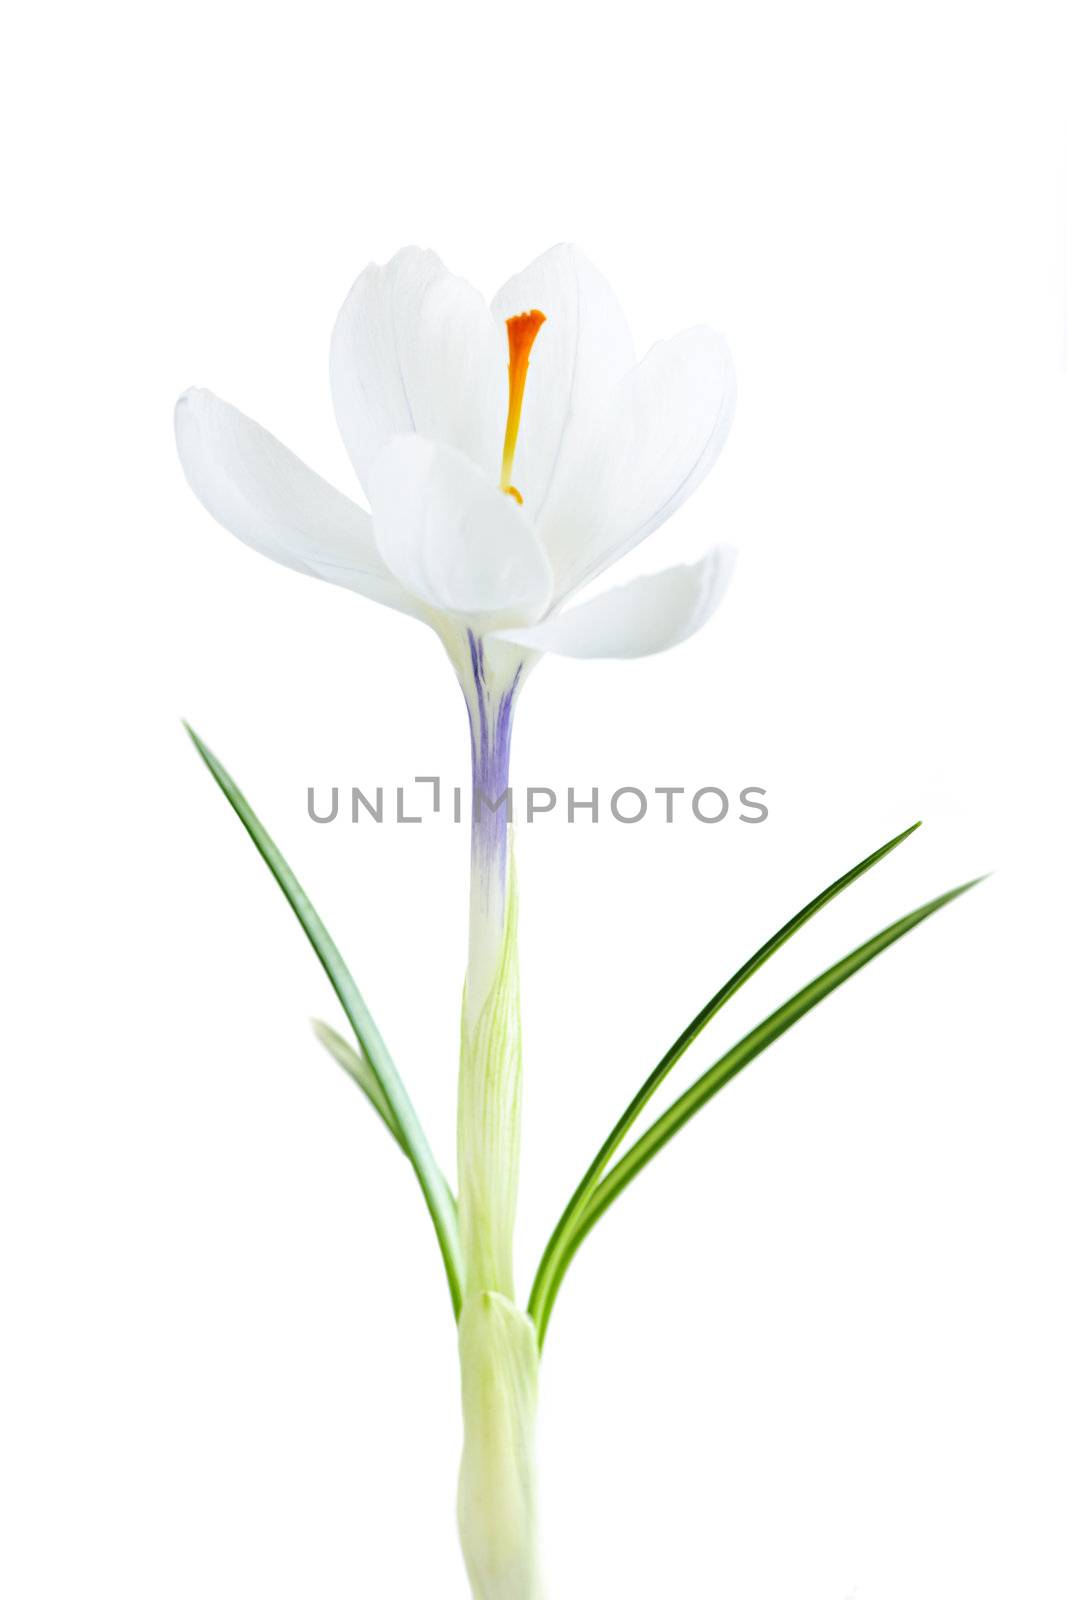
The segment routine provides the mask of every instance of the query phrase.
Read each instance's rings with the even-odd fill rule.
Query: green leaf
[[[639,1116],[670,1072],[711,1020],[775,952],[826,905],[915,832],[922,825],[918,821],[873,852],[832,883],[791,918],[740,967],[693,1018],[639,1088],[595,1156],[567,1204],[544,1251],[531,1292],[531,1307],[542,1305],[545,1285],[554,1275],[575,1226],[610,1161]]]
[[[316,1036],[333,1058],[360,1088],[403,1151],[403,1141],[390,1109],[373,1072],[361,1053],[324,1021],[312,1020],[312,1028]]]
[[[680,1096],[606,1174],[573,1225],[556,1257],[552,1270],[543,1277],[536,1305],[531,1297],[529,1310],[542,1343],[557,1294],[570,1261],[590,1230],[649,1161],[738,1073],[817,1004],[879,954],[927,918],[983,880],[978,877],[939,896],[890,925],[808,984],[742,1039]]]
[[[197,750],[239,818],[301,924],[355,1033],[365,1060],[392,1118],[401,1147],[412,1163],[432,1221],[445,1266],[454,1312],[458,1316],[462,1303],[462,1272],[455,1200],[433,1156],[403,1084],[361,994],[331,938],[292,871],[233,779],[188,724],[184,725]]]

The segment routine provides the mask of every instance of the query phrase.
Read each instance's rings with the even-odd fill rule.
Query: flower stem
[[[510,798],[508,783],[512,715],[523,666],[505,646],[492,655],[481,641],[469,634],[469,667],[461,673],[470,715],[472,761],[470,914],[468,964],[462,1011],[458,1122],[458,1215],[465,1274],[459,1336],[464,1432],[458,1503],[461,1541],[475,1600],[538,1600],[540,1585],[537,1551],[534,1446],[538,1368],[537,1339],[531,1319],[515,1303],[512,1250],[520,1153],[521,1045],[517,947],[517,903],[509,826]]]

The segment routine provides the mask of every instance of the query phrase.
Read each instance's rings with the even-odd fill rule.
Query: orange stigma
[[[539,310],[532,310],[506,318],[509,352],[508,381],[509,385],[509,401],[501,467],[500,488],[522,504],[522,496],[510,481],[512,473],[521,417],[524,392],[532,347],[539,331],[546,319],[545,314]]]

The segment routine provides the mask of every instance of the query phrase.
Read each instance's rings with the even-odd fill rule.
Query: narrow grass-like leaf
[[[403,1151],[404,1146],[399,1130],[375,1076],[361,1053],[324,1021],[312,1020],[312,1027],[316,1036],[328,1052],[362,1091]]]
[[[553,1276],[569,1239],[608,1164],[641,1113],[679,1060],[723,1006],[793,935],[830,902],[909,837],[922,825],[917,821],[840,876],[784,924],[725,983],[687,1025],[637,1091],[606,1138],[565,1207],[542,1256],[531,1293],[531,1305],[540,1304],[545,1282]]]
[[[528,1307],[542,1344],[554,1303],[570,1261],[592,1227],[650,1160],[664,1148],[683,1126],[750,1062],[832,992],[893,943],[982,880],[969,881],[933,899],[886,928],[813,980],[736,1044],[675,1101],[606,1174],[570,1230],[550,1272],[541,1279],[539,1294]]]
[[[433,1223],[446,1270],[454,1312],[458,1316],[462,1303],[462,1268],[454,1197],[434,1158],[401,1079],[361,995],[333,941],[288,864],[233,779],[188,724],[184,724],[191,740],[246,830],[302,926],[349,1021],[394,1122],[401,1145],[412,1164]]]

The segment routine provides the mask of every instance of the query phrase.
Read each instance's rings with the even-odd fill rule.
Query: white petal
[[[512,497],[501,492],[465,455],[449,447],[408,435],[393,440],[378,454],[368,475],[368,492],[374,516],[374,529],[382,557],[401,584],[435,608],[504,625],[530,621],[543,614],[553,591],[551,571],[532,524]]]
[[[266,430],[206,389],[192,389],[179,399],[175,414],[175,428],[180,461],[192,491],[215,519],[253,549],[291,568],[349,588],[402,611],[421,615],[421,608],[403,592],[379,555],[367,513],[311,470]]]
[[[565,470],[582,416],[603,406],[622,376],[633,367],[636,355],[625,317],[609,284],[573,245],[558,244],[506,283],[493,300],[493,309],[503,323],[510,316],[536,308],[547,317],[532,349],[513,475],[530,516],[536,521],[554,482]]]
[[[672,515],[703,482],[723,447],[733,415],[735,392],[733,366],[723,339],[707,328],[694,328],[656,346],[624,379],[557,487],[539,522],[539,531],[557,574],[557,594],[571,592],[632,549]]]
[[[650,576],[642,576],[529,627],[501,631],[500,638],[531,649],[580,658],[629,658],[655,654],[678,644],[701,628],[719,603],[727,587],[734,563],[734,552],[729,546],[718,546],[697,564],[675,566]]]
[[[357,280],[338,315],[331,344],[330,369],[335,410],[344,442],[364,488],[368,469],[379,449],[395,434],[416,433],[462,450],[491,474],[499,471],[507,403],[507,341],[482,296],[470,284],[448,272],[435,253],[410,246],[396,254],[386,266],[369,265]]]

